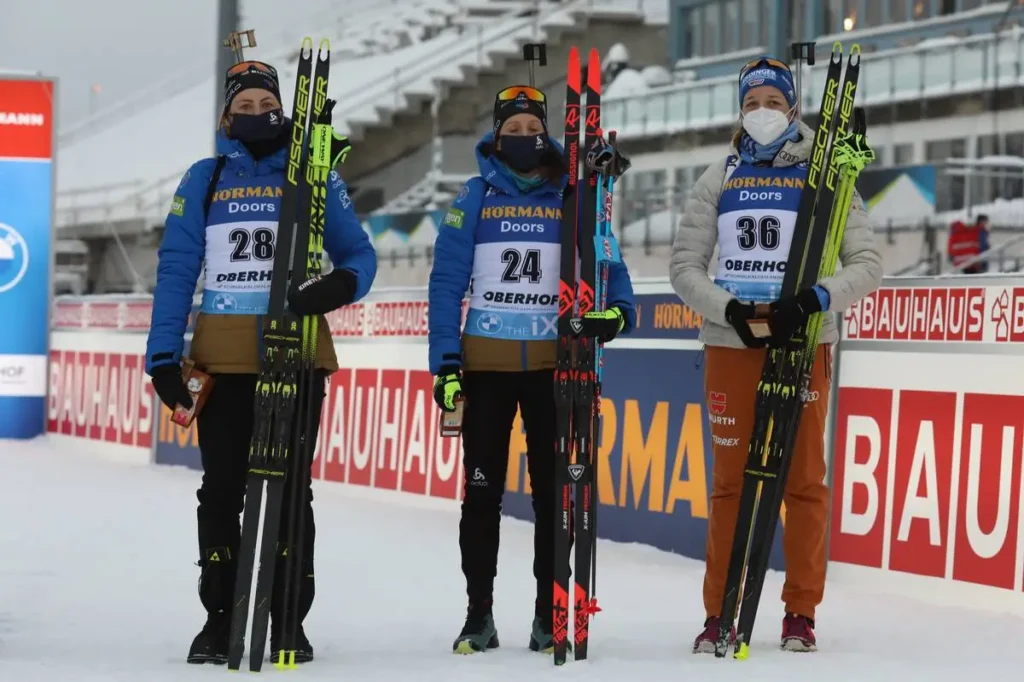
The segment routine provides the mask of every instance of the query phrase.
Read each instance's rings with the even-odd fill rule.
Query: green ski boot
[[[554,650],[552,627],[550,617],[546,618],[535,616],[532,625],[531,635],[529,645],[530,650],[548,654],[553,654]],[[567,650],[572,652],[572,644],[571,641],[567,643]]]
[[[453,652],[466,655],[499,647],[499,641],[491,610],[491,603],[480,605],[469,604],[465,624],[459,636],[453,644]]]

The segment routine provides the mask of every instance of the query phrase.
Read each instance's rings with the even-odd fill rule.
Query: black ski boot
[[[231,612],[230,607],[236,568],[230,549],[223,547],[203,549],[203,557],[199,562],[202,571],[199,581],[199,590],[200,598],[209,615],[202,629],[193,640],[187,659],[190,664],[210,663],[220,665],[227,664],[228,658]]]
[[[529,650],[548,654],[554,654],[554,648],[552,619],[553,613],[549,610],[545,616],[536,615],[532,623],[529,645]],[[572,652],[572,644],[570,640],[567,643],[567,650]]]
[[[297,627],[293,640],[288,634],[289,621],[284,607],[284,583],[286,572],[287,550],[281,542],[275,573],[275,582],[272,599],[270,646],[269,660],[274,663],[280,662],[280,654],[285,648],[285,665],[305,663],[311,662],[314,657],[314,651],[305,634],[302,623],[310,610],[315,594],[315,581],[311,556],[307,556],[304,562],[303,575],[299,583],[299,590]],[[294,659],[291,658],[289,648],[293,642]]]
[[[492,602],[489,600],[478,604],[470,603],[468,607],[465,623],[458,637],[453,644],[453,652],[465,655],[484,651],[488,649],[498,648],[499,644],[498,636],[492,614]]]
[[[286,665],[312,662],[314,656],[313,649],[304,632],[303,626],[299,623],[294,639],[294,658],[289,657],[289,652],[285,652],[285,660],[281,662],[281,653],[285,646],[288,646],[291,642],[280,629],[272,629],[270,640],[270,661],[274,663],[282,662]]]

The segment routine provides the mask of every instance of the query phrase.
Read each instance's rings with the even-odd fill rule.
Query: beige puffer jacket
[[[669,273],[672,286],[682,301],[704,317],[699,339],[707,345],[740,348],[745,347],[725,318],[725,307],[734,296],[715,284],[709,276],[712,271],[712,260],[717,261],[719,200],[725,180],[727,158],[709,167],[698,180],[688,197],[673,244]],[[817,282],[831,294],[829,312],[841,312],[880,286],[883,270],[872,227],[860,196],[855,193],[840,249],[840,267],[834,275]],[[802,122],[798,125],[802,138],[794,142],[787,142],[772,162],[775,167],[791,166],[809,158],[815,132]],[[823,326],[821,343],[833,343],[839,339],[833,315],[827,315]],[[734,147],[732,155],[739,154]]]

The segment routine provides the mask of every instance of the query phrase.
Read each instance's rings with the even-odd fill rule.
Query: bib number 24
[[[502,251],[501,260],[506,265],[500,281],[507,283],[519,283],[524,277],[533,284],[541,281],[540,254],[540,249],[528,249],[524,251],[509,248]]]

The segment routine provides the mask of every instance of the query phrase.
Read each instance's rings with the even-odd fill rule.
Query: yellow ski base
[[[737,660],[747,660],[749,656],[749,646],[745,642],[741,642],[738,649],[734,654],[734,658]]]

